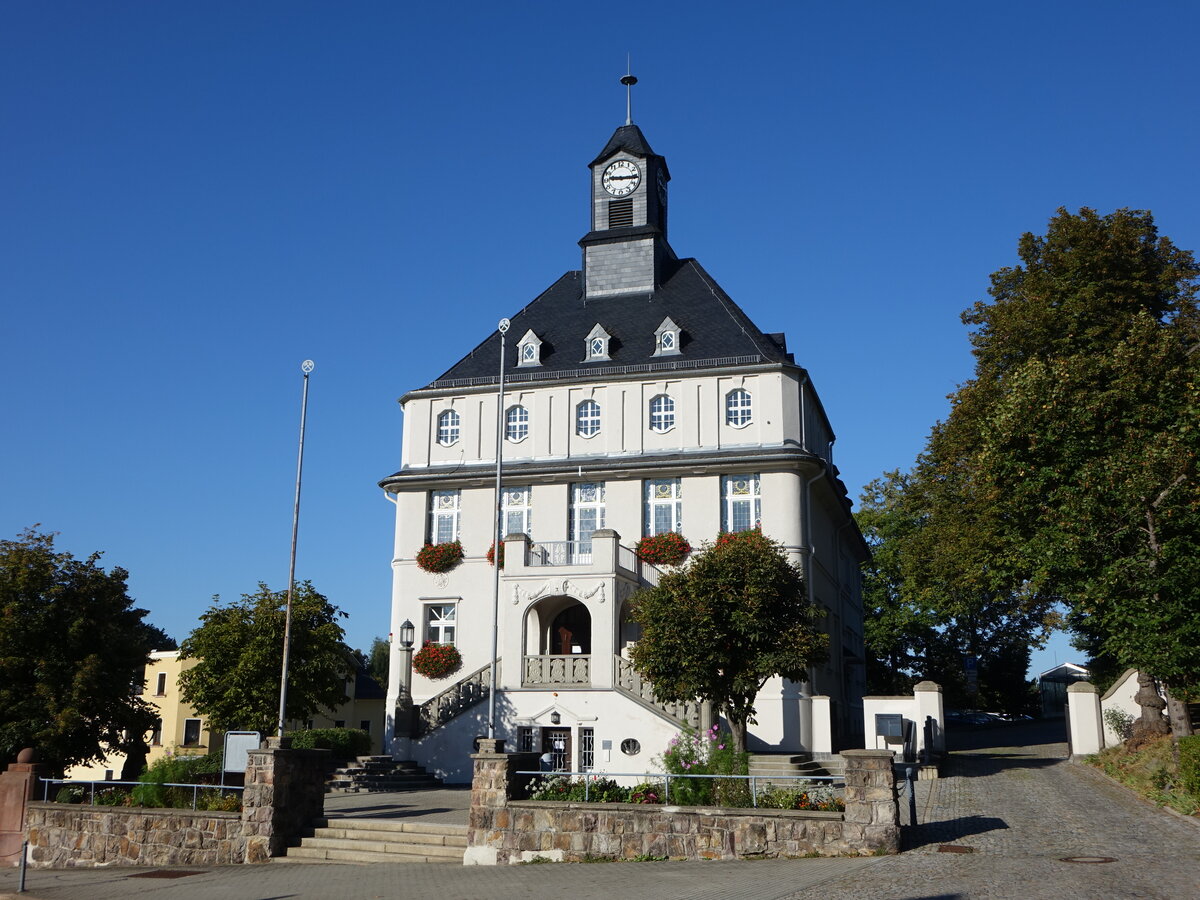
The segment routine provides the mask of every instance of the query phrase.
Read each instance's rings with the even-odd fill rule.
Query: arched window
[[[580,436],[589,437],[599,433],[601,425],[600,406],[595,400],[587,399],[577,404],[576,419],[576,431]]]
[[[726,423],[731,426],[740,428],[750,423],[752,416],[752,398],[748,391],[741,389],[735,389],[728,393],[726,399]]]
[[[673,399],[666,394],[654,396],[650,403],[650,430],[659,433],[663,433],[673,429],[675,422],[675,405]]]
[[[518,442],[528,437],[529,423],[529,412],[524,406],[513,406],[507,410],[505,433],[506,439],[512,442]]]
[[[460,416],[454,409],[443,411],[438,417],[437,424],[437,442],[445,447],[458,442],[460,435]]]

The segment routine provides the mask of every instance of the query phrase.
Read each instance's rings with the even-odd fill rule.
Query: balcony
[[[592,541],[568,541],[533,543],[529,545],[526,563],[529,567],[566,566],[590,566],[593,560]]]
[[[661,572],[656,566],[640,559],[633,548],[620,544],[620,536],[613,530],[600,530],[593,533],[589,540],[575,541],[532,542],[526,535],[510,535],[505,538],[505,561],[503,574],[506,580],[534,575],[544,578],[547,573],[528,571],[555,568],[577,569],[584,568],[591,570],[586,574],[622,575],[643,586],[657,586]]]
[[[527,687],[569,686],[585,687],[590,685],[590,655],[536,655],[523,657],[522,686]]]

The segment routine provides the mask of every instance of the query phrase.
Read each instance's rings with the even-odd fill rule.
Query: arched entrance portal
[[[592,648],[592,626],[590,610],[573,597],[559,596],[544,599],[529,609],[526,620],[525,651],[522,679],[523,686],[578,685],[582,686],[590,684],[590,656]]]

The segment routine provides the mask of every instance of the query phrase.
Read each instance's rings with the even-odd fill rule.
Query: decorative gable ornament
[[[585,340],[585,353],[584,362],[601,361],[610,361],[609,344],[611,337],[601,324],[597,323],[588,334]]]
[[[525,367],[540,366],[542,363],[540,357],[540,350],[542,342],[530,328],[518,343],[518,367]]]
[[[667,316],[655,331],[656,338],[654,356],[680,355],[680,328],[671,318]]]

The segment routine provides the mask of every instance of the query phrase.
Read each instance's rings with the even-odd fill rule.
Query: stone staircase
[[[286,855],[275,862],[305,863],[330,862],[354,863],[403,862],[448,863],[461,865],[467,844],[467,826],[393,819],[360,819],[350,817],[319,820],[308,836],[303,837],[299,846],[289,848]]]
[[[766,753],[750,753],[749,758],[749,774],[756,777],[756,784],[760,786],[770,784],[783,788],[796,786],[795,777],[841,777],[844,773],[844,760],[839,756],[824,760],[814,760],[810,754]]]
[[[326,792],[356,793],[362,791],[407,791],[441,786],[440,780],[412,761],[395,761],[389,756],[361,756],[345,766],[334,770],[326,781]]]

